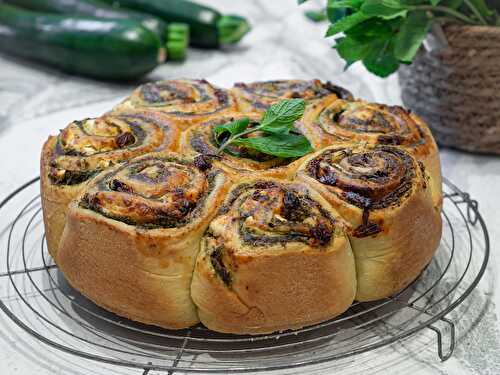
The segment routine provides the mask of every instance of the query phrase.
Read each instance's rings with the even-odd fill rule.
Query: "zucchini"
[[[110,79],[133,79],[148,73],[164,60],[165,54],[157,35],[133,20],[100,19],[94,17],[72,16],[40,13],[26,10],[0,3],[0,50],[14,55],[39,61],[58,68],[68,72],[99,78]]]
[[[166,47],[168,60],[178,60],[184,58],[189,36],[189,29],[185,26],[175,24],[169,25],[159,18],[149,14],[143,13],[137,11],[117,9],[105,3],[98,0],[4,0],[4,3],[36,11],[51,13],[87,16],[109,19],[129,19],[137,21],[144,27],[157,34]]]
[[[116,6],[114,7],[131,9],[155,15],[167,22],[180,22],[188,24],[190,28],[190,44],[197,47],[208,48],[217,48],[223,45],[236,43],[251,29],[246,19],[242,17],[233,15],[222,15],[216,10],[209,7],[185,0],[103,0],[107,3]]]

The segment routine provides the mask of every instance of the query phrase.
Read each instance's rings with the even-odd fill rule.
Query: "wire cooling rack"
[[[446,315],[460,304],[476,286],[485,271],[489,256],[488,234],[476,202],[446,179],[444,184],[443,235],[438,251],[431,262],[416,281],[398,295],[371,303],[354,303],[347,312],[332,320],[299,330],[259,336],[237,336],[213,332],[200,325],[187,330],[171,331],[136,323],[116,316],[98,307],[70,287],[49,256],[46,248],[39,194],[39,178],[23,184],[0,204],[0,308],[19,327],[42,342],[70,354],[97,361],[146,370],[196,372],[245,372],[283,369],[337,360],[369,351],[408,337],[421,330],[432,329],[437,335],[437,354],[443,362],[452,355],[455,345],[455,325]]]

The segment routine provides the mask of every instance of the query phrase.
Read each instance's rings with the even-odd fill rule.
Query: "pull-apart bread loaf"
[[[355,300],[362,302],[394,296],[413,282],[433,257],[441,239],[441,176],[438,150],[430,131],[420,118],[403,108],[355,100],[345,88],[319,81],[288,80],[236,84],[228,91],[203,80],[180,79],[143,84],[105,116],[71,123],[44,144],[41,160],[41,194],[48,249],[57,265],[72,286],[101,307],[132,320],[171,329],[185,328],[201,322],[211,330],[236,334],[259,334],[298,328],[329,320],[345,312]],[[271,152],[246,146],[257,141],[251,137],[262,137],[266,110],[282,99],[302,99],[304,114],[294,125],[290,121],[286,139],[299,139],[308,147],[295,155],[289,142]],[[221,146],[230,138],[219,129],[243,121],[246,131],[239,142]]]
[[[43,147],[41,159],[41,193],[44,219],[48,248],[51,255],[56,258],[59,242],[66,220],[67,207],[71,200],[77,197],[92,177],[114,165],[140,155],[161,150],[177,150],[179,132],[176,126],[158,114],[150,113],[123,113],[114,115],[107,115],[97,118],[90,118],[73,122],[60,131],[59,136],[50,136]]]

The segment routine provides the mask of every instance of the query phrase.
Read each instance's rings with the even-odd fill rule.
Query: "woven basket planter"
[[[464,26],[447,26],[444,31],[448,41],[449,47],[428,52],[424,51],[419,54],[411,65],[400,67],[399,78],[404,104],[421,116],[428,122],[439,144],[474,152],[500,154],[500,27]]]

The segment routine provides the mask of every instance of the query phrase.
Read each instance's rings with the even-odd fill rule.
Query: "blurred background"
[[[117,100],[129,94],[132,89],[144,81],[183,77],[204,78],[216,84],[230,87],[236,81],[266,80],[281,78],[317,78],[331,81],[349,88],[355,95],[370,100],[392,103],[400,101],[395,75],[387,79],[381,79],[370,74],[358,63],[344,73],[344,63],[331,47],[331,41],[323,38],[327,23],[314,23],[304,16],[304,10],[308,8],[318,8],[322,2],[318,1],[299,7],[295,0],[267,1],[243,1],[213,0],[199,2],[224,11],[228,14],[235,13],[246,16],[252,27],[251,31],[237,44],[218,49],[189,48],[186,58],[183,62],[167,62],[140,79],[124,83],[110,82],[63,73],[59,70],[40,63],[18,58],[0,51],[0,134],[13,123],[62,110],[110,100]]]

